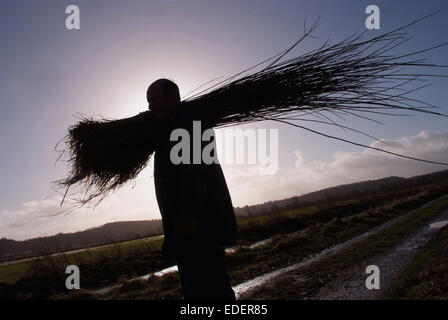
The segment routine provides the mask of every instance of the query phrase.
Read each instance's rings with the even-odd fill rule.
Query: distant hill
[[[163,234],[161,219],[156,220],[124,221],[108,223],[98,227],[90,228],[86,230],[72,233],[60,233],[52,236],[42,237],[21,241],[17,241],[4,238],[0,239],[0,260],[9,260],[12,258],[25,257],[39,255],[43,253],[64,251],[71,250],[109,243],[140,238],[149,236]]]
[[[64,251],[77,249],[104,244],[163,234],[163,227],[160,219],[155,220],[125,221],[108,223],[98,227],[90,228],[86,230],[72,233],[60,233],[53,236],[41,237],[22,241],[18,241],[4,238],[0,239],[0,261],[8,260],[39,255],[43,253]],[[448,179],[448,170],[406,178],[395,176],[340,185],[297,196],[275,201],[270,201],[255,205],[235,208],[236,217],[253,216],[274,213],[279,211],[298,208],[318,202],[334,200],[380,191],[384,191],[416,185],[421,185]]]
[[[448,179],[448,169],[442,171],[434,172],[429,174],[414,176],[409,178],[405,178],[394,176],[371,180],[367,180],[359,182],[340,185],[323,189],[305,194],[280,200],[264,202],[265,203],[250,206],[238,207],[234,210],[238,216],[254,216],[267,214],[276,211],[281,211],[305,206],[318,202],[340,199],[365,193],[369,193],[384,190],[400,188],[431,183]]]

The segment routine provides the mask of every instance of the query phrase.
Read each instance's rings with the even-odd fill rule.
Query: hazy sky
[[[52,194],[50,182],[65,176],[66,168],[61,162],[55,166],[56,154],[53,149],[58,140],[63,137],[68,126],[76,122],[75,114],[100,115],[110,118],[130,116],[147,109],[145,94],[149,83],[161,77],[172,78],[179,86],[182,94],[215,77],[231,75],[288,47],[303,34],[304,18],[310,24],[320,16],[320,27],[314,34],[320,38],[307,40],[289,56],[304,53],[320,45],[327,39],[332,43],[365,30],[365,6],[376,3],[381,11],[381,29],[368,31],[367,36],[374,36],[410,22],[436,10],[442,10],[439,14],[409,30],[415,38],[398,52],[425,48],[448,40],[448,1],[363,1],[195,0],[136,0],[118,1],[110,0],[42,1],[7,0],[0,3],[0,108],[0,175],[0,236],[21,240],[42,235],[76,231],[116,220],[140,220],[160,217],[155,198],[151,165],[143,171],[136,181],[110,196],[95,211],[79,210],[67,216],[40,217],[60,210],[57,194]],[[260,123],[242,128],[279,128],[279,170],[273,176],[259,176],[256,167],[223,166],[235,207],[288,197],[340,184],[395,175],[406,177],[446,169],[442,166],[421,163],[354,146],[283,125],[268,123]],[[411,117],[376,117],[383,125],[353,117],[342,123],[391,142],[395,147],[388,150],[430,160],[448,162],[448,120],[431,115],[415,114]],[[434,79],[432,86],[414,96],[439,106],[441,112],[447,113],[447,79]],[[369,138],[326,126],[313,124],[310,128],[362,143],[383,147]],[[79,5],[81,15],[81,29],[69,31],[65,27],[65,8],[71,4]],[[425,55],[432,63],[447,64],[447,47]]]

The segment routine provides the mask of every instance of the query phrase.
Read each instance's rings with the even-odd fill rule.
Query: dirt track
[[[335,279],[321,288],[318,293],[310,296],[303,296],[298,298],[331,300],[336,299],[350,300],[363,299],[377,299],[397,277],[410,260],[431,240],[448,219],[448,209],[441,213],[429,223],[415,230],[388,252],[365,261],[361,261],[355,266],[342,270]],[[421,209],[440,199],[448,197],[445,195],[403,215],[374,228],[367,232],[323,251],[316,255],[288,267],[274,271],[233,287],[238,299],[278,299],[274,296],[270,296],[270,290],[259,290],[265,286],[274,287],[283,283],[295,283],[299,290],[302,282],[309,280],[302,277],[303,272],[313,264],[331,256],[336,255],[345,249],[355,244],[362,243],[366,238],[390,227],[416,211]],[[364,284],[368,275],[365,272],[367,265],[377,265],[380,270],[380,290],[373,289],[368,290]]]
[[[345,270],[344,275],[335,280],[334,282],[324,287],[314,299],[333,300],[364,300],[377,299],[398,277],[403,269],[412,259],[434,236],[440,229],[440,227],[430,225],[439,222],[443,222],[448,220],[448,208],[429,224],[424,226],[410,235],[404,240],[387,253],[369,261],[364,261],[358,265],[349,270]],[[366,289],[365,282],[367,276],[365,272],[367,266],[373,264],[379,267],[380,273],[380,289],[374,289],[370,290]]]

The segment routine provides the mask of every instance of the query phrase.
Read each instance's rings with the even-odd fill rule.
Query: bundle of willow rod
[[[80,206],[84,205],[95,199],[99,199],[96,204],[98,204],[112,191],[125,183],[130,179],[134,179],[147,164],[154,151],[157,123],[153,121],[151,113],[145,112],[132,117],[118,120],[105,119],[97,120],[81,116],[78,123],[69,127],[67,135],[62,140],[65,144],[65,148],[61,150],[58,160],[66,153],[70,153],[67,161],[70,165],[71,169],[68,177],[54,182],[58,188],[66,188],[61,206],[70,187],[77,185],[83,189],[84,197],[74,201]]]
[[[429,109],[437,107],[409,97],[411,93],[425,86],[407,88],[412,84],[425,78],[441,75],[407,72],[409,68],[435,68],[444,66],[426,63],[419,56],[423,53],[446,44],[395,56],[392,52],[410,39],[402,30],[429,16],[427,16],[401,28],[366,40],[364,33],[350,37],[333,45],[325,44],[316,50],[285,61],[279,62],[288,52],[304,39],[317,27],[316,23],[290,48],[269,59],[241,72],[182,101],[177,107],[177,114],[183,118],[200,120],[208,126],[219,127],[256,121],[272,120],[286,123],[322,134],[289,121],[313,121],[344,127],[321,113],[325,111],[338,116],[353,115],[371,120],[359,114],[363,112],[392,115],[381,110],[387,109],[415,111],[447,116]],[[84,119],[70,128],[65,140],[70,155],[71,173],[66,179],[57,181],[58,185],[67,188],[75,184],[84,185],[86,197],[79,202],[84,204],[95,198],[103,199],[109,192],[121,186],[129,180],[135,178],[145,166],[155,147],[155,141],[152,137],[157,136],[157,123],[149,110],[134,117],[120,120],[102,120]],[[243,74],[270,61],[269,65],[258,71],[245,76]],[[312,120],[299,117],[311,115],[324,120]],[[403,156],[417,160],[424,160]]]

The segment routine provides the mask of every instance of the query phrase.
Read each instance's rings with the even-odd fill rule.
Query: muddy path
[[[443,221],[448,219],[448,212],[445,212],[446,216],[440,216],[430,223],[437,223],[430,228],[426,226],[414,234],[410,236],[408,240],[386,257],[379,257],[373,262],[366,261],[350,269],[344,270],[344,274],[339,277],[333,282],[324,288],[316,295],[303,294],[303,298],[310,299],[355,299],[357,295],[361,299],[376,298],[359,294],[365,287],[365,266],[371,264],[375,264],[379,266],[381,271],[381,279],[382,285],[386,283],[389,276],[395,268],[384,267],[385,265],[392,266],[389,260],[395,260],[398,251],[401,256],[401,260],[397,260],[397,266],[405,265],[411,257],[410,253],[415,254],[420,246],[424,246],[438,229],[437,227],[443,225]],[[278,281],[295,282],[299,288],[303,280],[307,280],[302,277],[302,272],[315,263],[338,254],[350,246],[361,243],[369,237],[394,225],[415,212],[422,209],[443,198],[448,198],[448,194],[431,201],[415,209],[375,227],[360,235],[328,248],[301,261],[290,266],[272,271],[239,284],[233,287],[235,291],[237,299],[277,299],[278,297],[260,294],[257,290],[267,285],[275,285]],[[127,281],[140,280],[146,280],[150,277],[154,276],[159,277],[169,273],[177,273],[177,265],[155,272],[129,279]],[[93,293],[101,295],[106,294],[110,291],[122,285],[117,283],[106,287],[90,291]],[[268,243],[272,239],[268,238],[243,247],[248,249],[252,249]],[[227,254],[232,254],[238,251],[241,247],[233,247],[226,249]],[[407,252],[405,248],[415,248]],[[357,278],[352,276],[357,274]],[[370,295],[374,292],[370,291]]]
[[[401,274],[401,272],[412,260],[429,242],[438,232],[444,226],[448,224],[448,208],[428,224],[413,232],[403,241],[398,244],[387,253],[367,261],[363,261],[351,269],[345,270],[340,277],[320,290],[318,294],[311,298],[326,300],[365,300],[378,299]],[[368,265],[376,265],[380,271],[380,289],[367,289],[365,283],[367,275],[365,271]]]
[[[306,289],[302,294],[298,294],[292,299],[347,299],[351,300],[358,299],[377,299],[397,277],[410,260],[422,249],[448,220],[448,209],[441,213],[429,223],[415,230],[403,241],[399,243],[387,253],[365,261],[360,261],[356,265],[340,271],[337,278],[327,284],[316,294],[307,295]],[[371,230],[344,242],[324,250],[300,262],[255,278],[240,284],[234,287],[238,299],[279,299],[274,295],[282,285],[291,283],[297,286],[297,292],[303,284],[311,279],[302,276],[309,267],[330,257],[337,255],[347,248],[357,244],[361,243],[369,237],[389,228],[417,211],[426,207],[443,198],[447,199],[448,195],[444,195],[398,217],[371,229]],[[378,266],[380,270],[380,289],[368,290],[365,285],[367,275],[365,271],[367,266],[372,264]],[[265,287],[269,287],[268,290],[261,290]]]

